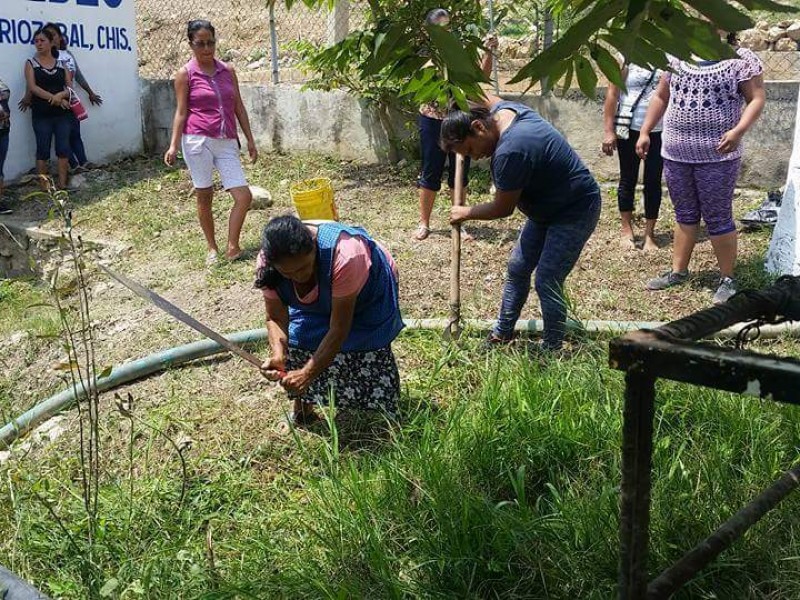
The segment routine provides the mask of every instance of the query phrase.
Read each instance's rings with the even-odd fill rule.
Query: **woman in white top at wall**
[[[623,67],[622,74],[628,91],[624,92],[609,82],[604,108],[604,138],[602,144],[603,153],[610,156],[617,150],[620,169],[618,189],[618,206],[621,218],[621,244],[628,249],[636,249],[633,225],[633,214],[635,202],[635,192],[639,172],[640,160],[635,151],[640,130],[651,98],[661,76],[661,70],[649,70],[627,62]],[[662,179],[663,161],[661,155],[661,122],[651,132],[651,149],[644,162],[644,193],[645,225],[643,250],[648,251],[658,248],[654,238],[655,225],[658,218],[662,195]],[[626,116],[630,118],[628,137],[624,138],[626,126],[618,127],[614,124],[627,122]]]

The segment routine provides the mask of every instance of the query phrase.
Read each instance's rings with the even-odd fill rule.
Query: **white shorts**
[[[204,189],[213,187],[213,172],[214,166],[218,170],[224,190],[248,186],[240,159],[238,139],[218,139],[196,134],[184,134],[181,141],[183,158],[190,172],[193,184],[196,189]]]

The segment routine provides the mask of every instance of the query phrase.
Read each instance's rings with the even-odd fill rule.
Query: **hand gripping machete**
[[[108,275],[141,297],[147,300],[176,319],[194,329],[219,344],[227,350],[236,355],[260,369],[263,363],[259,358],[233,343],[195,319],[176,306],[157,294],[138,283],[99,264],[98,266]]]

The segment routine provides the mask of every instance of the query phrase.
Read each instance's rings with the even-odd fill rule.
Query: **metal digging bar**
[[[778,358],[740,349],[728,349],[697,342],[737,323],[753,321],[755,325],[800,320],[800,277],[786,276],[766,290],[741,292],[722,305],[710,308],[652,330],[639,330],[612,340],[609,349],[610,366],[626,372],[623,423],[621,499],[620,504],[620,549],[619,598],[623,600],[661,599],[670,597],[800,484],[800,466],[785,472],[781,478],[723,524],[713,533],[648,584],[648,558],[653,428],[656,378],[662,378],[745,394],[785,403],[800,404],[800,361],[789,358]]]

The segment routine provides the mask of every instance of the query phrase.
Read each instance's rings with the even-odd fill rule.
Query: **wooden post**
[[[452,225],[451,234],[451,269],[450,292],[450,313],[448,326],[445,332],[445,338],[457,340],[461,333],[460,316],[460,272],[461,240],[461,229],[460,224]],[[459,206],[463,204],[464,188],[463,176],[464,170],[464,157],[460,154],[456,154],[453,202],[453,206]]]

